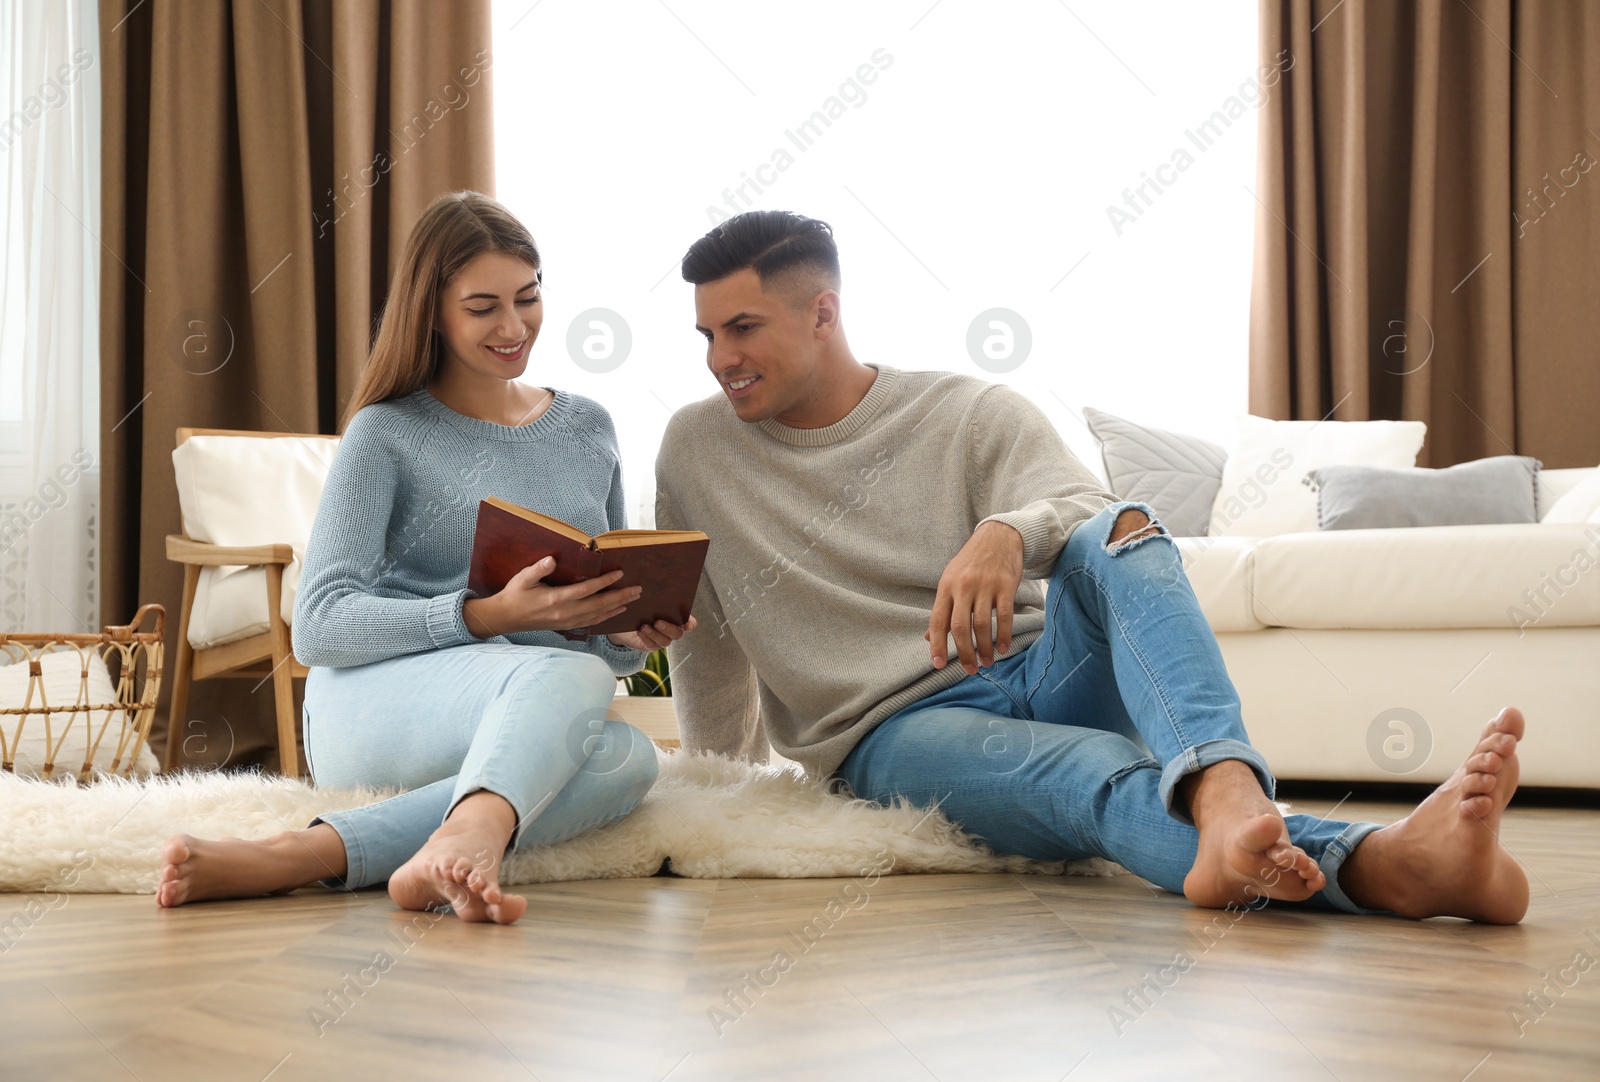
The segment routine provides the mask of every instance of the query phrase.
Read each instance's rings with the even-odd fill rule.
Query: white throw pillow
[[[1600,468],[1597,468],[1591,475],[1563,495],[1550,507],[1540,521],[1548,523],[1569,523],[1600,522]]]
[[[6,749],[13,755],[16,775],[39,777],[48,748],[55,748],[53,778],[73,777],[83,768],[90,744],[105,726],[93,763],[93,770],[110,771],[122,735],[124,711],[110,711],[102,711],[52,712],[50,738],[47,745],[44,714],[0,715]],[[40,656],[41,679],[46,700],[53,707],[78,703],[84,665],[76,648],[58,648]],[[0,707],[23,707],[29,690],[29,664],[24,660],[0,667]],[[95,651],[87,654],[89,666],[88,704],[113,703],[116,693],[103,659]],[[157,765],[147,744],[142,746],[133,772],[137,775],[153,774]],[[119,773],[128,766],[126,753],[117,768]],[[40,705],[36,694],[32,706]]]
[[[1317,496],[1301,482],[1309,471],[1332,465],[1358,465],[1397,468],[1413,467],[1427,430],[1422,422],[1371,421],[1365,422],[1309,421],[1275,421],[1253,416],[1239,416],[1210,520],[1210,536],[1266,537],[1317,529]]]

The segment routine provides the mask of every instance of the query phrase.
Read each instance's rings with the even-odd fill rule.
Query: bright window
[[[527,378],[594,396],[617,418],[634,523],[651,498],[654,453],[671,410],[715,391],[693,323],[692,288],[679,278],[678,259],[722,215],[752,207],[792,209],[831,222],[842,252],[844,323],[856,357],[909,369],[947,369],[1013,384],[1051,416],[1073,450],[1098,470],[1098,454],[1078,415],[1089,404],[1140,421],[1220,439],[1246,406],[1248,297],[1254,208],[1255,105],[1278,79],[1257,73],[1255,4],[970,2],[756,4],[690,0],[579,4],[500,0],[495,10],[494,81],[498,196],[528,224],[546,257],[546,323]],[[582,314],[600,308],[626,321],[629,352],[616,368],[621,329]]]

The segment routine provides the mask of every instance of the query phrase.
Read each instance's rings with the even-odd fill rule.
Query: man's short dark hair
[[[747,268],[755,270],[764,290],[776,279],[776,288],[797,300],[800,291],[794,287],[805,286],[803,303],[824,289],[839,289],[841,277],[838,253],[830,225],[825,222],[788,211],[761,210],[742,213],[715,227],[691,246],[682,263],[682,277],[696,286],[713,282]]]

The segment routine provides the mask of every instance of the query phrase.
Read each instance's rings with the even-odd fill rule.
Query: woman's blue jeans
[[[1182,569],[1180,554],[1164,527],[1137,540],[1108,543],[1118,514],[1133,507],[1155,517],[1143,503],[1112,504],[1072,533],[1049,578],[1044,633],[1028,647],[892,715],[861,741],[835,772],[857,796],[885,804],[897,797],[940,810],[999,852],[1057,861],[1102,856],[1169,891],[1179,892],[1197,854],[1197,831],[1175,795],[1181,778],[1225,759],[1240,760],[1253,770],[1270,797],[1276,784],[1264,759],[1248,742],[1236,693],[1213,635]],[[1294,814],[1286,816],[1290,838],[1320,865],[1328,884],[1310,902],[1350,912],[1365,912],[1338,888],[1339,867],[1362,838],[1379,827]]]
[[[600,658],[574,650],[487,642],[451,647],[349,668],[313,668],[307,680],[303,721],[306,755],[314,780],[321,786],[395,786],[411,791],[371,805],[319,817],[343,838],[348,865],[345,877],[323,880],[329,886],[353,889],[383,882],[417,852],[460,800],[481,789],[499,794],[519,817],[507,851],[556,843],[622,818],[636,806],[658,777],[654,745],[642,732],[623,722],[604,720],[615,691],[615,677]]]

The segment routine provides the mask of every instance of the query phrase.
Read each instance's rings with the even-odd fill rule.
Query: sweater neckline
[[[872,368],[878,373],[863,399],[844,418],[828,426],[812,429],[797,428],[785,425],[771,417],[757,423],[762,431],[780,442],[795,446],[819,447],[839,442],[851,436],[868,424],[887,402],[900,373],[897,369],[885,365],[868,363],[866,367]]]
[[[552,388],[542,388],[553,393],[552,401],[538,418],[528,423],[516,426],[504,425],[475,418],[459,413],[435,397],[426,386],[409,396],[409,400],[424,412],[460,429],[482,438],[519,442],[538,440],[564,427],[573,409],[570,393]]]

